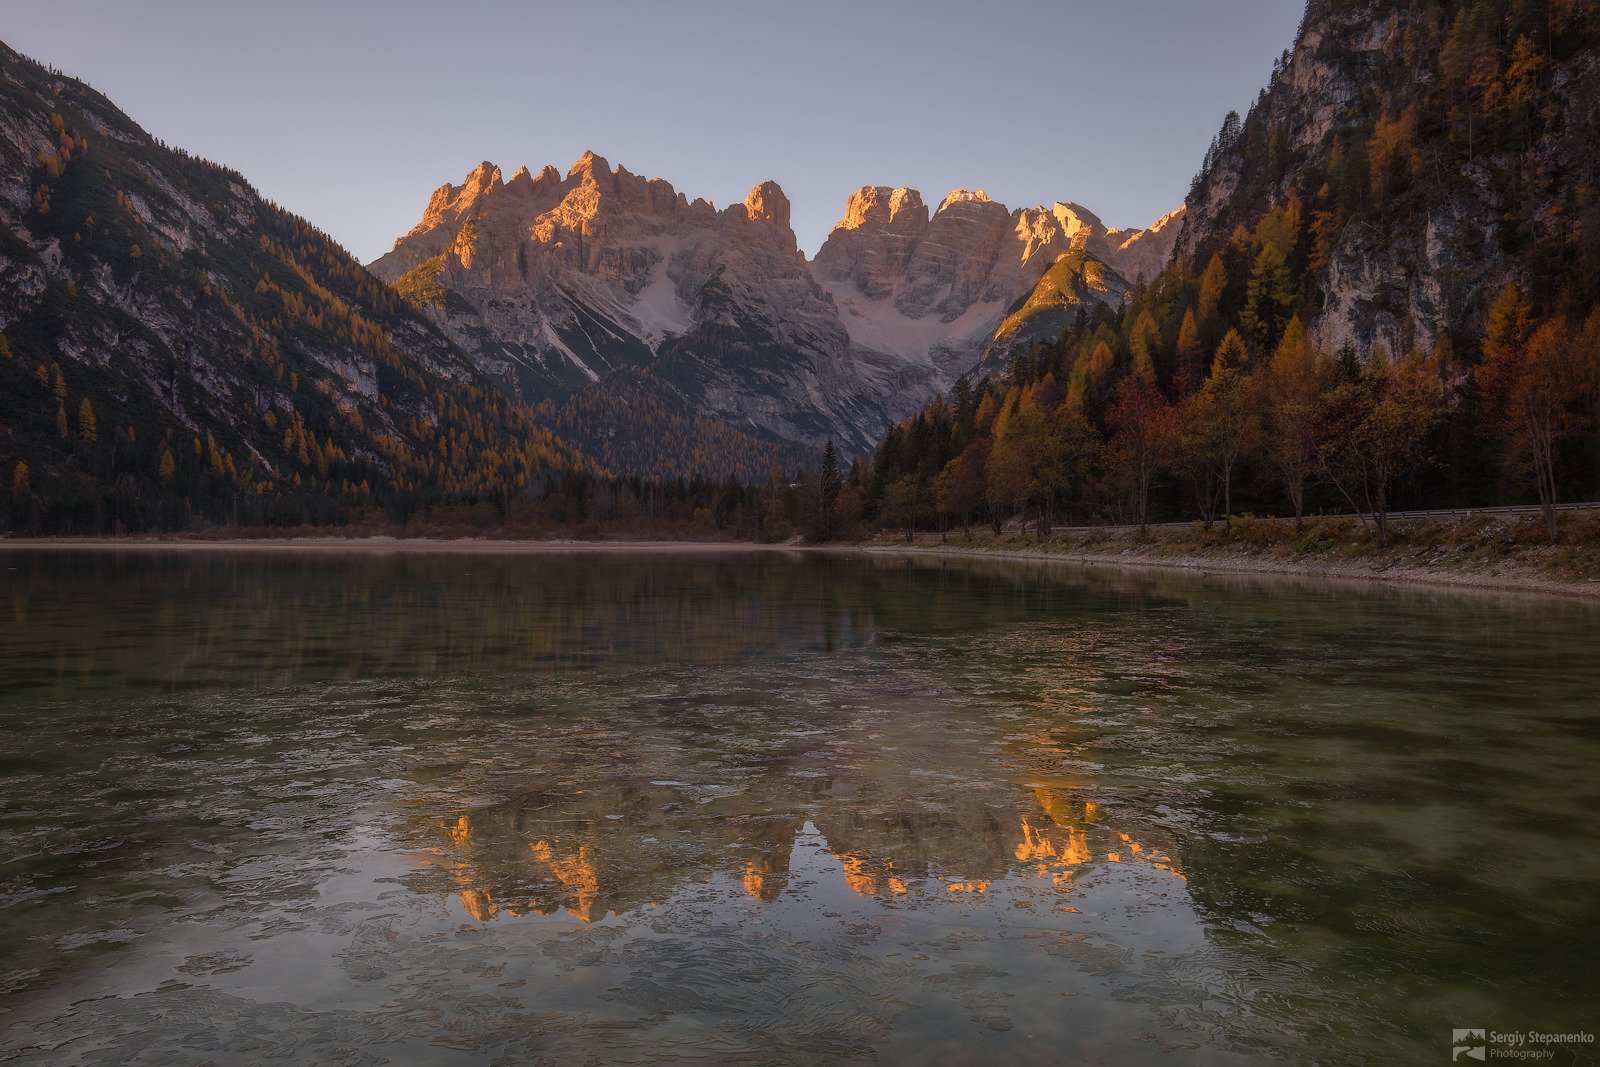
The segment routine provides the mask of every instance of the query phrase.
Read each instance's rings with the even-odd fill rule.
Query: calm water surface
[[[113,1064],[743,1062],[1447,1063],[1453,1027],[1600,1031],[1600,610],[1563,602],[967,564],[788,556],[447,556],[12,553],[0,553],[0,1060]]]

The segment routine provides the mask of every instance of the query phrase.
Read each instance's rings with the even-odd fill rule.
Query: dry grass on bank
[[[1392,520],[1390,544],[1381,548],[1374,528],[1355,517],[1311,518],[1298,533],[1290,521],[1245,517],[1207,529],[1201,524],[1152,527],[1142,539],[1136,528],[1113,527],[1058,530],[1042,543],[1033,533],[1009,530],[997,536],[987,527],[974,527],[970,541],[957,529],[944,536],[920,533],[910,547],[1093,560],[1276,571],[1309,571],[1370,576],[1391,572],[1517,581],[1577,584],[1600,583],[1600,513],[1584,512],[1561,515],[1561,543],[1550,545],[1542,519],[1536,515],[1484,515]],[[868,542],[873,548],[907,549],[905,536],[884,533]]]

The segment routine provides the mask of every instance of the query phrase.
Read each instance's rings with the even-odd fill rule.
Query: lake
[[[1025,1062],[1449,1062],[1453,1028],[1595,1032],[1600,1011],[1600,608],[1562,600],[1034,565],[775,553],[443,554],[200,551],[0,552],[0,1057],[31,1063]]]

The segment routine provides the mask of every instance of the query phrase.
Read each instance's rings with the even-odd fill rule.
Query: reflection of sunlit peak
[[[465,814],[457,818],[455,823],[447,827],[452,843],[458,847],[463,847],[469,843],[472,836],[472,832],[469,820]]]
[[[876,893],[878,885],[877,876],[865,868],[865,859],[849,854],[837,856],[843,866],[846,885],[854,892],[861,896],[871,896]]]
[[[1098,821],[1100,808],[1097,802],[1090,800],[1084,802],[1084,818],[1086,822],[1093,822]]]
[[[589,846],[580,846],[578,852],[558,859],[550,841],[541,839],[530,844],[530,851],[536,861],[547,865],[556,881],[571,892],[576,904],[568,909],[568,913],[586,923],[593,920],[594,905],[600,893],[598,872],[590,857]]]
[[[479,922],[487,922],[494,918],[498,910],[489,891],[478,889],[469,889],[461,891],[459,898],[464,910]]]
[[[986,892],[991,884],[988,880],[982,881],[966,881],[947,884],[946,888],[948,892],[957,893],[980,895]]]
[[[1030,861],[1042,861],[1054,858],[1057,850],[1042,831],[1036,831],[1027,818],[1023,817],[1021,823],[1023,838],[1014,853],[1017,860],[1025,862]]]
[[[765,875],[753,864],[748,864],[745,869],[743,876],[743,883],[745,891],[752,898],[761,899],[765,885]]]

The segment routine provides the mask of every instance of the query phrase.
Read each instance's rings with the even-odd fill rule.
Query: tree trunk
[[[1224,508],[1223,520],[1225,529],[1231,530],[1231,472],[1232,468],[1231,464],[1226,464],[1223,471],[1223,486]]]
[[[1556,508],[1556,489],[1554,477],[1555,447],[1554,441],[1547,435],[1537,434],[1533,441],[1536,479],[1538,487],[1541,510],[1551,544],[1558,544],[1559,532]]]

